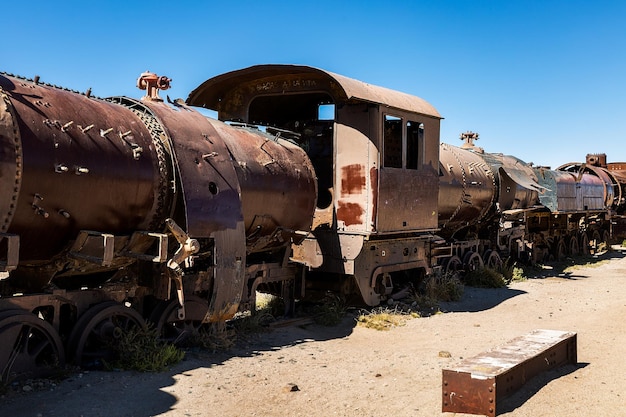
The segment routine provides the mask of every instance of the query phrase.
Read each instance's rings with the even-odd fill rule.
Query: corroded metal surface
[[[603,210],[607,205],[607,198],[612,204],[613,196],[611,187],[607,197],[607,190],[605,182],[597,176],[586,174],[579,175],[568,172],[563,172],[541,169],[538,173],[539,183],[547,189],[552,190],[556,190],[556,192],[548,192],[539,194],[539,201],[553,212],[573,212],[591,210]]]
[[[9,96],[4,91],[0,86],[0,189],[2,193],[2,199],[0,199],[0,232],[6,232],[12,220],[15,210],[16,204],[20,189],[22,176],[22,151],[21,136],[14,109]]]
[[[577,363],[577,333],[549,330],[536,330],[528,334],[517,338],[498,348],[463,361],[457,367],[442,370],[442,411],[485,415],[492,417],[496,415],[498,402],[511,394],[536,375],[547,370],[565,365]]]
[[[0,311],[0,381],[5,383],[14,379],[26,379],[43,378],[51,376],[58,372],[57,366],[62,367],[65,363],[65,353],[61,339],[52,325],[27,311],[19,310]]]
[[[19,234],[21,242],[20,258],[23,262],[47,260],[61,251],[67,241],[81,230],[98,230],[116,233],[128,233],[140,229],[148,229],[161,222],[158,213],[158,196],[168,192],[157,179],[158,164],[150,136],[145,126],[122,106],[76,94],[58,88],[1,75],[0,80],[6,109],[8,99],[18,116],[17,123],[19,136],[15,129],[3,123],[3,147],[15,149],[11,153],[21,168],[21,183],[9,232]],[[3,186],[2,196],[15,194],[16,169],[12,169],[11,186]],[[16,152],[17,137],[21,138],[21,157]],[[40,239],[43,233],[47,239]]]
[[[249,93],[263,92],[268,94],[301,91],[306,88],[323,89],[331,89],[346,100],[356,100],[380,104],[430,116],[441,118],[436,109],[427,102],[419,97],[377,86],[319,69],[307,66],[287,65],[259,65],[223,74],[208,80],[191,92],[187,100],[190,105],[205,107],[216,110],[228,112],[228,109],[219,102],[228,103],[227,96],[239,96],[243,98],[247,97]],[[231,119],[227,115],[220,119]]]
[[[208,120],[212,127],[224,142],[235,163],[235,170],[241,189],[241,204],[245,224],[247,249],[248,253],[259,252],[288,245],[292,240],[299,243],[310,230],[316,203],[317,185],[314,169],[305,152],[292,142],[246,127],[234,127],[215,120]]]
[[[244,276],[246,257],[244,227],[244,221],[240,196],[241,188],[227,148],[221,135],[206,118],[194,110],[184,106],[172,107],[157,101],[146,101],[145,104],[154,112],[165,127],[176,155],[184,203],[184,215],[186,223],[186,231],[191,238],[212,238],[214,242],[213,253],[215,263],[212,292],[209,296],[209,307],[205,321],[223,321],[233,316],[238,309],[245,283]],[[200,248],[202,252],[211,248]]]
[[[588,196],[593,193],[594,198],[600,198],[604,207],[611,208],[623,203],[620,200],[621,188],[618,180],[613,173],[607,170],[606,167],[602,167],[589,164],[577,163],[564,164],[557,168],[558,171],[570,172],[576,175],[576,181],[580,186],[588,188],[587,184],[597,183],[602,186],[599,191],[594,191],[588,190],[582,192]],[[595,177],[601,181],[593,181]]]
[[[237,223],[243,219],[239,197],[240,187],[224,141],[205,117],[192,109],[181,107],[175,107],[156,101],[144,101],[143,103],[152,110],[163,126],[172,144],[180,177],[185,208],[186,232],[192,237],[209,237],[212,232],[236,227]]]
[[[440,144],[440,158],[439,197],[438,202],[439,224],[447,233],[451,234],[460,228],[480,222],[492,208],[496,197],[495,177],[490,167],[479,154],[446,144]]]

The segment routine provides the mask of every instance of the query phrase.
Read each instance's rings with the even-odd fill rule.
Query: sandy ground
[[[527,417],[596,416],[626,416],[626,396],[623,379],[626,373],[626,258],[614,251],[609,262],[593,268],[580,269],[571,275],[533,279],[515,283],[504,289],[467,289],[462,301],[441,305],[446,314],[410,320],[404,326],[383,332],[357,326],[354,317],[348,317],[342,325],[330,328],[313,325],[277,329],[225,354],[192,354],[170,371],[157,374],[141,374],[130,372],[84,372],[43,390],[6,394],[0,397],[0,416],[136,416],[453,416],[441,411],[442,368],[452,367],[462,359],[476,355],[536,329],[550,329],[576,332],[578,336],[578,363],[540,374],[498,406],[498,415]],[[449,358],[439,356],[443,350],[451,353]]]

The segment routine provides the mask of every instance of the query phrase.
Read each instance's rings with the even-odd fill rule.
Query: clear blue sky
[[[583,160],[587,153],[607,153],[609,161],[626,161],[626,1],[522,0],[336,1],[158,1],[5,1],[2,7],[2,54],[0,70],[28,77],[39,75],[43,81],[81,91],[91,87],[96,96],[124,95],[138,98],[144,93],[134,88],[138,75],[146,69],[174,79],[172,89],[166,92],[171,98],[185,98],[191,90],[213,75],[257,64],[290,63],[315,66],[356,79],[420,96],[434,105],[442,115],[442,141],[459,145],[458,134],[469,129],[480,134],[478,145],[489,151],[514,155],[528,162],[556,167],[562,163]]]

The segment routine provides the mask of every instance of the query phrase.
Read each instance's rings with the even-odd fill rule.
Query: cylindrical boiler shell
[[[316,203],[317,185],[314,169],[304,150],[293,143],[250,128],[235,128],[215,120],[209,120],[226,144],[234,159],[235,167],[241,188],[241,198],[247,238],[247,248],[250,253],[269,250],[289,243],[290,239],[297,240],[304,238],[311,226]],[[304,233],[294,234],[299,231]]]
[[[126,234],[136,230],[150,230],[160,223],[166,209],[163,205],[167,181],[158,173],[162,166],[147,128],[133,112],[123,106],[57,88],[7,76],[0,76],[0,87],[7,97],[17,120],[18,132],[11,131],[4,125],[0,124],[2,147],[11,147],[17,133],[21,141],[21,174],[19,195],[8,232],[20,235],[20,263],[35,263],[48,260],[65,248],[80,230],[92,230],[114,234]],[[1,191],[3,197],[12,195],[15,191],[4,187]]]

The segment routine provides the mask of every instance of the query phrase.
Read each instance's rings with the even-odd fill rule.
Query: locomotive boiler
[[[159,91],[169,89],[170,79],[146,72],[136,82],[147,93],[141,100],[125,97],[102,98],[0,73],[0,213],[0,382],[43,374],[68,359],[85,366],[112,352],[102,349],[126,329],[153,322],[166,340],[177,341],[196,331],[202,324],[229,320],[237,311],[253,308],[257,290],[281,295],[290,307],[294,301],[333,292],[350,302],[374,306],[411,287],[416,288],[428,274],[499,266],[508,257],[538,262],[597,249],[624,215],[624,177],[622,168],[588,160],[585,164],[567,164],[555,170],[529,165],[512,156],[484,152],[473,143],[479,136],[467,131],[462,148],[439,143],[441,116],[431,104],[418,97],[369,84],[316,68],[296,65],[258,65],[212,77],[190,93],[186,100],[161,100]],[[217,110],[218,121],[201,115],[194,106]]]
[[[148,94],[141,100],[119,97],[100,99],[5,74],[0,77],[0,118],[2,217],[2,277],[0,284],[0,380],[29,376],[65,359],[65,353],[77,363],[88,362],[117,329],[143,325],[148,317],[175,338],[201,323],[231,319],[241,304],[250,303],[257,286],[294,277],[295,271],[287,262],[289,245],[303,239],[311,224],[317,196],[314,169],[302,148],[273,134],[243,127],[234,127],[202,116],[181,102],[164,104],[157,91],[168,88],[169,79],[145,72],[137,82]],[[35,339],[42,345],[35,356],[27,350]],[[262,260],[255,268],[245,268],[255,256]]]
[[[586,254],[598,250],[601,244],[607,245],[617,226],[622,224],[624,201],[622,194],[623,181],[615,163],[613,173],[607,169],[604,155],[604,169],[598,163],[602,156],[588,155],[586,164],[576,163],[565,164],[554,170],[544,167],[536,167],[511,156],[487,153],[473,143],[479,138],[476,133],[466,132],[459,138],[465,142],[461,148],[441,143],[440,163],[439,224],[440,232],[450,243],[453,258],[444,259],[445,269],[474,268],[486,264],[493,266],[501,264],[503,256],[537,263],[562,259],[568,255]],[[483,256],[474,256],[472,264],[468,264],[467,246],[472,247]]]

